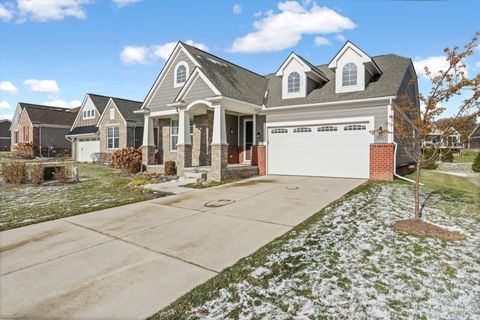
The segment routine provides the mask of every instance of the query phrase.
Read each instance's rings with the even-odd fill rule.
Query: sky
[[[444,67],[443,48],[466,44],[476,31],[480,31],[480,1],[269,1],[218,1],[110,0],[0,0],[0,118],[11,118],[18,101],[68,107],[78,107],[87,92],[143,101],[174,46],[175,42],[181,40],[261,74],[274,73],[293,50],[314,64],[327,64],[348,39],[371,56],[393,53],[411,58],[414,62],[419,79],[420,91],[425,92],[430,88],[422,69],[426,65],[434,71]],[[465,61],[468,75],[480,73],[480,48],[476,54]],[[457,98],[445,104],[447,108],[446,116],[453,114],[460,100]]]

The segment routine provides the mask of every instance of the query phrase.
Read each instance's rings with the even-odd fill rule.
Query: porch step
[[[164,165],[162,164],[158,164],[154,165],[148,165],[146,166],[146,170],[147,172],[164,173]]]
[[[202,175],[205,174],[207,175],[207,179],[210,172],[210,167],[189,167],[184,169],[184,177],[193,179],[197,179],[202,178]]]

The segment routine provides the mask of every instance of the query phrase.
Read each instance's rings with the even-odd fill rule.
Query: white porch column
[[[177,176],[185,176],[185,168],[192,166],[192,147],[190,133],[190,129],[189,116],[185,109],[178,109],[179,117],[179,121],[177,151]]]
[[[257,141],[256,134],[256,114],[253,114],[252,127],[253,127],[252,132],[253,130],[253,136],[252,145],[255,146],[256,146],[257,142],[256,139]]]
[[[225,110],[223,106],[221,105],[217,105],[213,106],[214,110],[213,131],[212,141],[211,145],[227,145],[226,131],[225,114]]]
[[[156,160],[155,159],[155,150],[156,146],[154,144],[154,132],[153,119],[148,114],[144,114],[144,123],[143,142],[141,147],[142,155],[142,164],[147,165],[155,164]]]
[[[178,112],[179,112],[179,124],[178,141],[178,145],[190,145],[191,143],[190,128],[190,122],[188,112],[185,111],[180,109]]]
[[[147,115],[145,115],[144,120],[144,126],[143,141],[142,146],[154,146],[154,135],[153,120],[154,119]]]
[[[211,164],[210,179],[220,181],[228,178],[227,174],[228,152],[228,147],[226,133],[226,129],[225,110],[222,105],[213,105],[214,112],[213,127],[213,131],[211,147]]]

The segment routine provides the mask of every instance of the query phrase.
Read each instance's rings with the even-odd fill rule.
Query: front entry
[[[245,162],[249,162],[251,160],[251,156],[250,151],[251,153],[251,147],[253,144],[253,120],[251,119],[244,119],[243,141],[244,157],[243,161]]]

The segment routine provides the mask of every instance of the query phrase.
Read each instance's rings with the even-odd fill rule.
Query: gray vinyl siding
[[[204,80],[199,77],[195,80],[195,82],[190,88],[185,96],[182,100],[186,103],[188,104],[196,100],[203,99],[207,98],[215,95],[213,91],[208,86],[204,81]]]
[[[71,149],[71,142],[67,140],[65,136],[67,135],[70,130],[61,128],[41,127],[39,130],[39,134],[41,137],[41,147],[44,148],[49,147],[62,148]]]
[[[307,86],[306,90],[307,95],[314,89],[316,88],[318,84],[313,80],[307,77],[307,83],[306,81]]]
[[[374,117],[374,124],[376,130],[381,126],[386,129],[388,125],[388,113],[387,106],[379,106],[357,107],[353,108],[350,106],[343,106],[329,107],[327,106],[316,109],[304,110],[292,110],[281,112],[277,112],[266,115],[266,123],[299,121],[318,120],[346,118],[361,117]],[[386,143],[386,137],[375,137],[375,143]]]
[[[229,146],[238,146],[238,137],[239,133],[238,122],[238,116],[234,115],[227,114],[225,115],[226,119],[226,126],[227,142]]]
[[[399,95],[405,94],[406,92],[412,101],[415,101],[416,106],[419,110],[418,90],[417,81],[413,85],[408,83],[412,80],[416,78],[414,71],[411,66],[407,71],[400,87],[399,91]],[[400,166],[412,162],[412,158],[407,153],[399,140],[395,134],[394,136],[394,140],[397,144],[397,154],[396,158],[397,166]],[[398,112],[398,110],[394,110],[395,114],[395,120],[402,116]]]
[[[162,82],[155,92],[154,92],[148,107],[152,111],[156,111],[167,110],[171,109],[166,104],[172,103],[175,98],[178,94],[182,87],[174,88],[174,73],[176,64],[181,61],[185,61],[189,67],[189,75],[194,71],[195,66],[191,60],[187,56],[183,51],[179,51],[177,56],[171,66]]]

